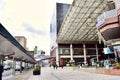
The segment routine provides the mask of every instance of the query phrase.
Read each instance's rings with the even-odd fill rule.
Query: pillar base
[[[74,63],[76,61],[74,60],[70,60],[70,63]]]

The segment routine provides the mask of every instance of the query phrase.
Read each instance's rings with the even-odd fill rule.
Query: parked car
[[[4,70],[10,70],[10,66],[8,65],[4,65]]]

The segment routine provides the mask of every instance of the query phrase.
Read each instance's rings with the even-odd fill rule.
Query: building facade
[[[70,4],[58,3],[56,3],[55,7],[52,18],[50,26],[50,30],[51,44],[51,48],[54,48],[56,45],[56,41],[57,35],[59,31],[64,18],[70,6]]]
[[[61,24],[62,24],[63,20],[70,6],[70,4],[64,4],[64,3],[56,3],[55,8],[53,13],[52,20],[51,20],[51,24],[50,24],[50,38],[51,38],[51,41],[50,41],[51,43],[50,43],[51,51],[50,51],[51,52],[50,55],[51,55],[51,57],[56,57],[57,55],[56,55],[56,52],[58,53],[58,51],[55,50],[57,49],[57,45],[59,44],[56,42],[56,39],[57,39],[57,35],[59,31],[60,30]],[[57,59],[58,60],[58,59]],[[57,62],[58,62],[58,61]]]
[[[63,44],[65,43],[56,42],[57,36],[58,32],[59,33],[61,26],[62,28],[62,23],[68,10],[69,10],[70,4],[62,4],[57,3],[56,6],[56,8],[53,14],[53,17],[50,25],[51,39],[51,56],[56,58],[56,64],[57,62],[58,66],[61,59],[64,61],[65,65],[68,63],[73,62],[77,63],[79,62],[83,62],[85,64],[90,64],[92,58],[93,59],[96,61],[98,61],[104,58],[105,56],[102,51],[103,51],[104,44],[99,44],[99,42],[93,43],[89,42],[85,43],[78,43],[80,44],[71,43]]]
[[[110,49],[116,53],[118,53],[114,56],[116,56],[116,59],[117,57],[120,63],[120,58],[119,60],[120,56],[120,34],[119,36],[120,32],[120,0],[112,0],[108,3],[112,4],[109,6],[112,6],[108,8],[108,11],[104,12],[98,17],[98,21],[97,26],[99,33],[101,36],[101,38],[104,42]]]
[[[27,39],[23,36],[15,36],[15,38],[26,50],[27,48]]]

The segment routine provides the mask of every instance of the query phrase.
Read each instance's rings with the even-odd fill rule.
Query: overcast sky
[[[27,48],[28,46],[29,50],[33,50],[35,46],[38,46],[38,50],[42,50],[46,51],[47,54],[49,54],[50,44],[49,30],[51,18],[55,4],[56,1],[58,2],[71,3],[72,3],[72,0],[4,0],[0,0],[0,23],[2,23],[7,30],[14,36],[25,36],[27,39]]]

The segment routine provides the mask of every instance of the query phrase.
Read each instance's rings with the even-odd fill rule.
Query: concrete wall
[[[119,9],[120,7],[120,0],[114,0],[116,7],[116,9]]]

